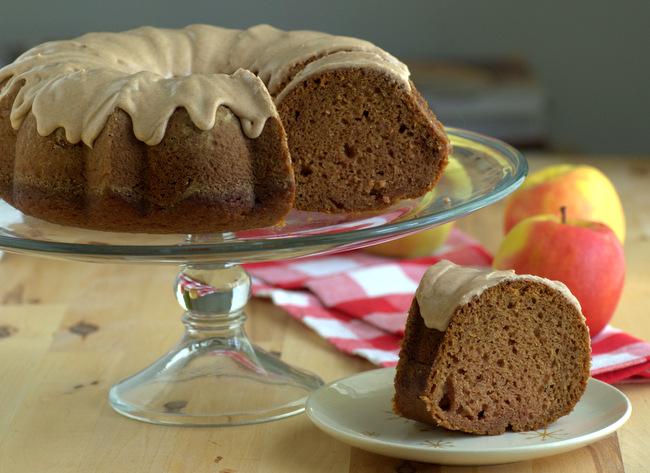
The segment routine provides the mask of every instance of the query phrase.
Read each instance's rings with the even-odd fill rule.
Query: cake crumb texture
[[[395,379],[394,411],[400,416],[454,430],[477,434],[497,435],[509,428],[515,431],[527,431],[545,427],[573,410],[586,388],[591,362],[589,333],[580,310],[558,291],[538,281],[511,279],[488,288],[465,305],[457,308],[445,333],[424,326],[417,300],[410,308]]]

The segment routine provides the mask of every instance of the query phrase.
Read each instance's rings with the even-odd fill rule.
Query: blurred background
[[[245,28],[263,22],[284,29],[313,29],[370,40],[409,64],[416,85],[445,125],[465,128],[501,138],[523,149],[540,149],[572,153],[650,155],[650,1],[550,0],[540,2],[459,0],[454,1],[382,0],[341,0],[313,2],[294,0],[179,0],[93,2],[77,0],[2,0],[0,19],[0,66],[12,61],[21,51],[47,40],[71,38],[92,31],[119,31],[145,25],[176,28],[193,23],[205,23],[234,28]]]

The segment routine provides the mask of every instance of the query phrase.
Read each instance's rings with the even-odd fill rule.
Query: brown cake
[[[475,434],[501,435],[508,427],[515,431],[524,431],[542,428],[571,412],[586,389],[591,361],[590,337],[578,302],[562,283],[527,275],[516,275],[510,271],[484,271],[460,267],[447,261],[442,261],[428,269],[419,286],[409,312],[395,377],[394,410],[398,415],[418,421]]]
[[[60,224],[112,231],[164,233],[209,233],[235,231],[278,224],[291,209],[328,212],[356,212],[386,208],[401,199],[421,196],[434,186],[446,164],[450,146],[447,136],[412,84],[406,66],[381,49],[365,41],[310,31],[282,31],[263,24],[243,31],[204,25],[194,25],[178,30],[145,27],[121,33],[92,33],[73,40],[45,43],[24,53],[13,63],[0,70],[0,197],[26,214]]]

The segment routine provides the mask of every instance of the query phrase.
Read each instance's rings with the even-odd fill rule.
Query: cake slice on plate
[[[428,269],[421,281],[409,311],[395,379],[394,410],[398,415],[415,420],[469,433],[495,435],[504,433],[507,428],[517,431],[533,430],[545,427],[572,411],[586,389],[591,362],[590,336],[578,302],[564,284],[530,275],[517,275],[511,271],[483,271],[458,266],[448,261],[443,261]]]

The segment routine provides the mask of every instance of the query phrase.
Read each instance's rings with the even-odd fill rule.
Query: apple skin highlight
[[[613,316],[622,292],[625,276],[625,261],[623,247],[617,236],[607,225],[597,222],[569,220],[565,223],[558,216],[546,214],[527,218],[516,224],[506,236],[497,251],[492,265],[494,269],[512,269],[518,274],[530,274],[563,282],[578,300],[592,337],[600,332],[609,322]]]

